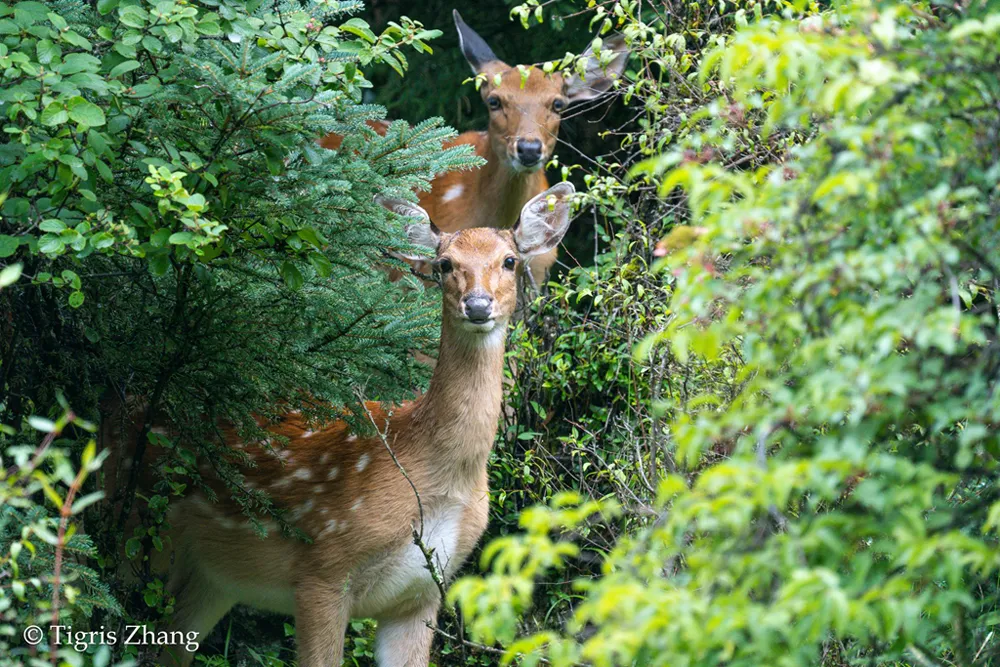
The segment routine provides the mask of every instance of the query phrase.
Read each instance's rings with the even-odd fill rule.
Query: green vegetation
[[[511,62],[558,60],[599,31],[622,31],[634,56],[613,101],[566,119],[551,180],[566,176],[579,184],[578,219],[561,257],[565,265],[510,335],[509,354],[517,374],[491,466],[491,526],[479,552],[450,591],[433,657],[436,665],[518,663],[566,665],[991,665],[997,662],[1000,490],[997,486],[1000,258],[1000,4],[983,0],[955,3],[836,2],[602,3],[533,1],[521,6],[461,7],[464,18]],[[352,3],[102,2],[26,2],[0,8],[0,201],[0,440],[4,450],[0,486],[0,662],[30,659],[19,633],[28,624],[48,625],[54,600],[61,618],[83,627],[160,619],[171,605],[155,576],[133,590],[115,576],[115,545],[132,539],[137,564],[153,548],[169,497],[199,484],[197,464],[214,450],[205,418],[230,420],[252,438],[259,428],[249,415],[296,407],[321,417],[354,407],[356,388],[388,402],[411,396],[427,376],[407,350],[434,348],[434,291],[388,284],[377,269],[405,237],[370,201],[377,191],[405,194],[440,173],[477,164],[466,152],[440,149],[451,130],[485,125],[441,1],[412,8],[381,2],[364,9]],[[145,395],[187,434],[158,462],[163,495],[140,499],[148,532],[126,536],[93,495],[100,459],[88,445],[101,394]],[[202,646],[209,664],[278,664],[291,661],[294,629],[281,618],[243,610],[231,615]],[[356,622],[348,643],[348,664],[372,665],[371,622]],[[381,139],[363,124],[384,111],[361,100],[369,80],[398,123]],[[60,659],[102,665],[128,657],[121,648],[79,656],[64,646]],[[271,511],[266,494],[243,494],[249,522]],[[320,150],[312,141],[330,130],[345,134],[345,151]],[[54,597],[55,553],[76,552],[62,567]],[[90,538],[72,530],[82,515]]]

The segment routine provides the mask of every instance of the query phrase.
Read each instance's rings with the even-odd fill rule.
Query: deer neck
[[[543,170],[528,172],[515,170],[507,158],[496,153],[488,133],[484,133],[481,154],[488,162],[476,174],[478,181],[476,191],[482,194],[480,210],[485,212],[488,219],[482,226],[487,226],[508,229],[514,226],[525,203],[547,187]]]
[[[414,417],[422,436],[422,448],[441,472],[443,484],[464,484],[456,475],[467,480],[481,478],[495,438],[501,410],[504,346],[506,326],[499,326],[487,335],[477,335],[459,330],[445,315],[441,334],[439,356],[428,390],[415,410]]]

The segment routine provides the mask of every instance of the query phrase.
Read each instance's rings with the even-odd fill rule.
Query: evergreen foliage
[[[415,280],[392,286],[380,267],[394,265],[389,252],[409,249],[398,223],[371,201],[376,193],[411,197],[441,171],[480,164],[465,148],[440,148],[455,132],[433,119],[412,126],[396,121],[383,138],[365,124],[384,115],[383,108],[362,103],[365,66],[388,61],[403,75],[406,47],[430,52],[427,41],[441,34],[404,18],[377,34],[360,18],[350,18],[362,5],[352,2],[161,2],[102,0],[96,3],[22,2],[0,7],[0,109],[5,140],[0,149],[0,264],[21,277],[0,293],[0,422],[10,424],[0,441],[17,464],[39,443],[28,417],[61,413],[60,391],[77,412],[97,421],[99,396],[139,396],[148,402],[138,449],[143,449],[153,414],[168,417],[185,433],[184,445],[158,440],[173,453],[167,460],[140,462],[162,472],[164,494],[140,501],[153,526],[141,536],[121,536],[122,518],[89,510],[88,530],[101,547],[102,580],[113,582],[120,600],[125,591],[113,575],[117,548],[126,538],[130,553],[158,547],[158,531],[169,496],[198,484],[197,460],[206,456],[240,479],[236,463],[213,454],[213,423],[220,419],[236,424],[248,438],[263,438],[253,416],[297,408],[320,420],[342,415],[356,403],[359,387],[367,399],[402,400],[426,382],[427,370],[412,360],[409,350],[436,348],[436,311]],[[39,507],[4,508],[3,544],[18,543],[18,528],[39,523]],[[45,620],[45,605],[34,610],[20,585],[14,591],[17,628]],[[47,473],[65,481],[66,454],[81,454],[84,442],[68,432],[56,443],[62,468]],[[123,611],[96,578],[79,570],[95,601],[113,615]],[[272,509],[266,494],[240,496],[251,518]],[[148,581],[145,604],[169,613],[160,583]],[[340,151],[321,149],[314,141],[333,130],[345,136]],[[151,614],[133,605],[110,625]],[[32,560],[34,571],[45,572],[49,555]],[[65,548],[86,548],[80,535]],[[90,603],[77,605],[76,614],[89,614]],[[41,600],[48,580],[36,579]],[[10,587],[0,594],[8,609]],[[22,643],[11,658],[26,654]],[[125,507],[134,505],[129,487]]]

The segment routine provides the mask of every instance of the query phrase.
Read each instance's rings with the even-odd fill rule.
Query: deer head
[[[555,185],[533,198],[523,207],[517,224],[513,229],[471,228],[452,233],[443,233],[438,230],[421,207],[401,199],[377,197],[377,202],[396,214],[421,220],[406,226],[406,233],[411,244],[431,250],[436,255],[431,263],[442,284],[445,324],[474,336],[486,335],[496,330],[503,331],[516,309],[517,278],[525,260],[549,252],[560,243],[570,223],[569,197],[576,191],[572,183],[564,182]],[[403,258],[413,260],[427,259],[414,254]]]
[[[622,75],[628,56],[623,37],[617,34],[604,39],[602,50],[611,50],[617,54],[604,68],[594,56],[593,43],[583,52],[586,64],[584,76],[574,74],[568,77],[558,73],[547,74],[531,66],[523,83],[520,71],[500,60],[481,37],[466,24],[456,9],[453,14],[463,54],[476,75],[483,74],[487,78],[479,90],[490,112],[489,137],[495,154],[506,158],[515,171],[531,172],[540,169],[551,156],[554,149],[563,111],[580,102],[595,99],[609,90],[614,80]],[[501,79],[498,86],[495,78],[498,73]]]

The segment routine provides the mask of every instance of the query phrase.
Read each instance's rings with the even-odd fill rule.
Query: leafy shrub
[[[664,419],[656,441],[644,448],[636,438],[607,439],[611,425],[592,440],[613,451],[572,480],[587,489],[583,480],[619,476],[651,510],[595,522],[593,506],[575,504],[521,517],[526,535],[505,539],[483,553],[492,573],[457,584],[452,593],[481,640],[508,642],[525,631],[517,620],[541,595],[534,580],[571,565],[580,578],[557,624],[534,621],[509,650],[547,657],[554,664],[795,664],[913,661],[922,665],[992,663],[999,648],[993,638],[997,591],[996,391],[997,267],[987,249],[995,246],[1000,174],[997,51],[1000,17],[987,2],[955,8],[846,1],[828,9],[788,5],[779,16],[733,9],[731,36],[714,35],[685,84],[708,99],[669,136],[653,121],[645,142],[659,154],[632,168],[631,191],[655,187],[675,224],[653,253],[670,301],[645,306],[664,318],[637,347],[634,373],[673,384],[671,391],[645,396]],[[657,69],[637,71],[636,91],[683,72],[687,53],[670,61],[668,45],[683,37],[617,3],[613,13],[647,53],[661,45]],[[565,560],[567,529],[600,555],[600,567]],[[617,442],[638,447],[632,465],[618,465],[628,454]],[[611,332],[618,323],[610,317],[595,326]],[[643,216],[628,219],[633,228],[652,220]],[[590,371],[569,363],[564,375]],[[649,373],[664,362],[667,374]]]

